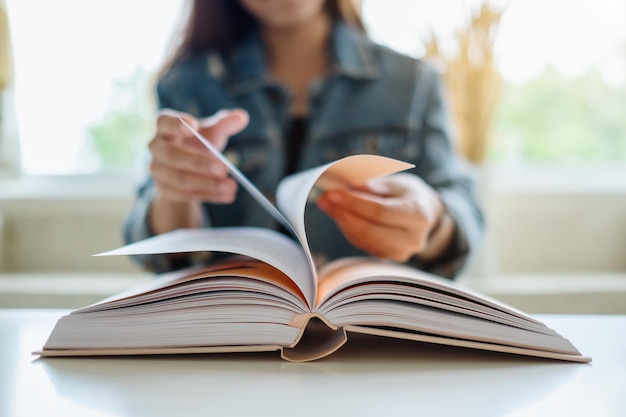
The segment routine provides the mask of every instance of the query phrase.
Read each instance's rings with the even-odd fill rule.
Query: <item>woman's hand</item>
[[[198,120],[187,114],[166,110],[160,113],[157,120],[157,131],[149,146],[152,156],[150,170],[157,192],[150,210],[150,221],[153,231],[157,234],[183,227],[199,227],[200,211],[200,202],[223,204],[232,203],[236,197],[237,184],[228,174],[227,167],[208,151],[178,119],[178,115],[220,150],[224,149],[228,141],[229,137],[244,129],[248,123],[248,114],[242,110],[223,110],[206,119]]]
[[[234,201],[237,188],[236,182],[228,176],[228,171],[225,165],[209,152],[178,119],[178,115],[220,150],[224,149],[230,137],[245,128],[248,122],[248,114],[241,110],[220,111],[208,119],[198,120],[189,115],[166,110],[160,113],[157,120],[157,133],[149,145],[152,156],[150,171],[160,196],[168,200],[180,202],[199,201],[214,203],[230,203]]]
[[[434,259],[441,255],[450,244],[453,234],[455,225],[436,192],[418,177],[410,174],[403,173],[374,180],[359,189],[327,191],[318,200],[318,206],[334,220],[346,238],[356,247],[374,256],[404,262],[413,256],[426,261]]]

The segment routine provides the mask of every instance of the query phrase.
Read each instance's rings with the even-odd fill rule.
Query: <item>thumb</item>
[[[381,178],[377,178],[369,181],[361,186],[355,187],[357,191],[361,191],[366,193],[380,196],[384,197],[388,197],[393,196],[397,194],[397,187],[394,187],[394,184],[388,180],[388,177]]]
[[[224,149],[228,141],[229,137],[243,130],[248,125],[249,119],[249,115],[245,110],[239,109],[231,110],[220,110],[212,116],[201,121],[199,132],[221,151]]]

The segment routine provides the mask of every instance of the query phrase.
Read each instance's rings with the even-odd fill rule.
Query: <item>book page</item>
[[[212,236],[218,239],[210,248],[203,245],[202,239],[191,241],[190,236],[176,236],[162,240],[148,239],[148,243],[139,242],[101,255],[113,255],[148,254],[203,251],[221,251],[246,255],[269,263],[293,278],[307,297],[307,302],[312,309],[317,295],[317,282],[314,262],[309,248],[304,225],[304,216],[307,199],[314,186],[324,191],[361,185],[372,179],[412,168],[414,165],[390,158],[374,155],[353,155],[325,165],[307,170],[290,176],[282,180],[277,189],[277,208],[214,146],[179,116],[181,123],[215,156],[226,166],[233,177],[270,215],[294,235],[299,241],[304,252],[304,264],[300,255],[294,258],[295,268],[283,256],[276,254],[276,250],[271,251],[277,256],[267,253],[268,246],[255,238],[246,244],[247,237],[232,232],[223,240],[221,236]],[[239,238],[234,246],[232,239],[235,234]],[[143,252],[129,253],[129,248]],[[308,265],[308,271],[303,271],[305,265]],[[238,248],[242,245],[244,249]]]
[[[304,216],[308,196],[314,186],[324,191],[339,189],[345,189],[361,185],[372,179],[388,175],[412,168],[414,165],[386,157],[371,155],[353,155],[328,164],[292,175],[282,180],[277,189],[277,203],[278,207],[292,225],[306,253],[307,258],[314,272],[315,268],[309,247],[305,229]],[[315,285],[317,288],[317,279],[315,274]]]
[[[316,310],[346,288],[372,281],[386,281],[390,283],[422,285],[439,293],[445,293],[459,298],[453,302],[463,308],[469,305],[461,301],[466,298],[471,304],[480,303],[490,310],[498,311],[513,318],[517,318],[526,323],[532,323],[542,326],[540,322],[523,312],[485,295],[479,293],[456,282],[412,268],[408,266],[378,259],[370,258],[353,257],[334,261],[329,263],[319,271],[318,296],[315,304]]]
[[[300,172],[287,177],[280,182],[277,191],[277,204],[279,209],[293,226],[304,246],[308,248],[304,226],[304,214],[308,196],[313,187],[325,191],[340,189],[346,189],[364,184],[370,180],[412,168],[414,165],[393,159],[375,155],[363,155],[349,156],[325,165]]]
[[[407,334],[420,333],[444,337],[571,354],[579,354],[574,346],[566,339],[539,321],[503,304],[465,288],[458,284],[417,270],[406,266],[369,258],[347,258],[329,263],[319,271],[318,298],[314,312],[322,315],[333,325],[339,327],[355,326],[360,327],[391,328]]]
[[[212,251],[224,252],[243,255],[257,259],[273,266],[291,278],[306,297],[307,304],[312,307],[315,295],[313,272],[307,267],[308,261],[300,245],[288,237],[276,231],[269,229],[250,227],[226,227],[222,228],[183,229],[159,235],[106,252],[94,256],[131,255],[160,254],[172,253]]]
[[[247,257],[235,256],[200,268],[191,268],[162,274],[149,281],[139,284],[122,292],[75,311],[71,314],[96,311],[104,309],[126,307],[170,298],[179,297],[188,293],[201,292],[207,292],[218,283],[235,279],[232,287],[242,291],[241,278],[249,278],[260,281],[257,292],[265,294],[272,294],[283,299],[291,301],[299,306],[300,313],[307,312],[306,298],[293,280],[283,273],[270,265]],[[286,291],[293,295],[288,296],[264,284],[267,283]],[[206,278],[210,278],[210,283],[205,283]]]

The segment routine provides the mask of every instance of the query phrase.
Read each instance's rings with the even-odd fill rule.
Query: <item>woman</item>
[[[470,181],[461,171],[451,146],[437,73],[423,63],[374,44],[365,36],[362,24],[350,0],[193,0],[181,41],[161,75],[157,87],[160,109],[156,134],[149,147],[152,154],[151,177],[139,190],[138,199],[125,225],[125,239],[130,242],[179,228],[223,226],[277,226],[227,174],[225,167],[203,149],[176,118],[180,114],[227,155],[270,198],[284,175],[323,164],[350,154],[376,153],[416,164],[416,169],[372,182],[358,189],[327,192],[307,208],[307,232],[313,253],[320,262],[334,258],[355,255],[371,255],[406,263],[445,276],[454,277],[480,239],[483,217],[472,198]],[[190,265],[199,260],[179,255],[140,258],[148,268],[160,272]]]

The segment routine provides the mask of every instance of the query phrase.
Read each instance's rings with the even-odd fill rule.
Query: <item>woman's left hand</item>
[[[346,238],[356,247],[376,257],[403,262],[414,256],[424,260],[432,260],[441,254],[449,246],[454,230],[454,222],[447,212],[437,192],[416,176],[411,174],[402,173],[370,181],[367,185],[354,189],[329,191],[322,194],[318,200],[318,206],[334,220]]]

